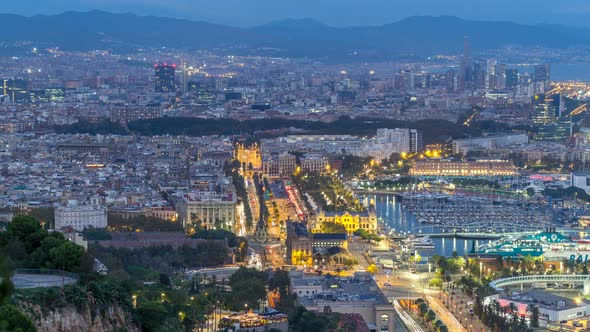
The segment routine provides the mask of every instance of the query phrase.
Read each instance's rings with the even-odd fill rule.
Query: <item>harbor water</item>
[[[366,195],[358,197],[368,203],[374,201],[377,217],[381,225],[403,236],[404,234],[425,235],[431,233],[442,233],[441,229],[434,225],[420,224],[410,212],[400,204],[399,199],[396,199],[395,195],[383,195]],[[435,245],[435,249],[419,249],[418,252],[422,257],[429,257],[435,254],[446,256],[451,256],[455,250],[458,255],[464,255],[471,252],[474,248],[481,244],[489,242],[489,240],[472,240],[458,239],[449,234],[449,237],[443,238],[432,238]]]

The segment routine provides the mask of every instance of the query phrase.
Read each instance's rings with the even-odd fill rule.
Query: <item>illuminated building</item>
[[[175,91],[175,77],[176,65],[172,64],[162,63],[164,64],[155,64],[155,92],[162,92],[166,93]]]
[[[30,96],[32,102],[65,102],[65,92],[63,88],[48,88],[41,90],[31,91]]]
[[[311,266],[313,262],[312,258],[313,256],[313,239],[304,223],[287,220],[286,222],[287,232],[287,236],[286,245],[287,249],[286,254],[286,260],[288,264],[297,265],[304,265]]]
[[[411,129],[409,130],[410,138],[410,152],[415,153],[419,152],[424,150],[423,136],[423,132],[416,130],[418,129]]]
[[[565,140],[571,136],[572,126],[571,118],[562,116],[562,112],[564,108],[563,99],[559,94],[548,95],[544,94],[538,94],[533,97],[533,108],[532,121],[537,127],[538,131],[534,138],[538,140]]]
[[[296,157],[286,152],[281,153],[274,153],[264,156],[262,163],[263,173],[269,176],[274,177],[278,177],[282,175],[291,175],[295,171],[296,167]]]
[[[263,332],[271,330],[284,331],[288,331],[288,316],[273,309],[266,308],[265,312],[257,313],[251,312],[240,314],[233,314],[227,317],[222,318],[221,320],[223,324],[228,325],[227,331],[236,332]]]
[[[442,159],[425,159],[421,160],[417,160],[415,164],[410,170],[410,175],[427,176],[499,176],[516,175],[516,170],[513,164],[509,160],[487,159],[463,160]]]
[[[157,105],[150,106],[134,105],[125,105],[121,106],[116,106],[110,109],[110,121],[120,123],[125,123],[137,120],[146,119],[150,119],[161,118],[163,113],[161,108]]]
[[[236,152],[236,159],[243,165],[245,164],[247,170],[249,168],[251,163],[253,169],[262,169],[262,158],[260,149],[258,145],[254,144],[253,146],[247,148],[243,145],[238,145]]]
[[[22,79],[1,79],[2,86],[0,87],[2,91],[2,95],[8,96],[9,100],[14,103],[19,102],[26,102],[30,100],[30,95],[28,91],[28,84],[26,80]]]
[[[497,75],[496,71],[497,61],[493,59],[488,59],[486,65],[486,79],[485,84],[486,89],[495,89],[496,87],[497,79]]]
[[[177,222],[178,214],[173,208],[169,207],[153,207],[148,209],[147,208],[146,215],[155,217],[160,219],[169,221],[173,222]]]
[[[216,97],[215,92],[208,89],[204,86],[200,82],[190,81],[187,88],[189,92],[199,104],[210,104],[215,102]]]
[[[373,211],[369,212],[348,212],[348,211],[339,213],[335,212],[328,212],[322,211],[316,215],[316,221],[314,225],[314,232],[320,232],[322,223],[334,223],[343,225],[349,235],[354,233],[357,229],[362,229],[370,233],[377,233],[377,216]]]
[[[313,250],[320,249],[325,249],[337,247],[338,248],[348,249],[348,239],[347,234],[341,233],[313,233]]]
[[[495,70],[495,88],[498,89],[505,89],[506,87],[506,73],[507,69],[505,64],[497,64]]]
[[[301,169],[306,172],[319,173],[324,172],[329,169],[329,162],[327,158],[322,156],[316,155],[306,155],[301,158]]]
[[[572,133],[573,124],[570,117],[563,117],[552,123],[546,124],[538,126],[538,131],[534,138],[537,140],[546,140],[563,141],[571,137]]]
[[[554,95],[558,97],[556,97],[543,94],[538,94],[533,97],[533,107],[532,122],[536,125],[542,125],[552,123],[557,120],[560,115],[559,110],[559,95]]]
[[[215,229],[218,225],[222,228],[231,230],[234,226],[236,215],[236,196],[232,193],[220,193],[212,191],[193,191],[183,195],[176,205],[178,216],[182,221],[186,231],[190,233],[196,228]]]

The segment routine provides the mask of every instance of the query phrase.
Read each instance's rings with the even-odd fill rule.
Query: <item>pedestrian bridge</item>
[[[583,283],[584,285],[583,291],[584,295],[590,295],[590,275],[575,275],[569,274],[563,275],[536,275],[512,277],[499,279],[493,281],[488,285],[499,292],[503,292],[505,287],[513,285],[519,285],[537,283]]]

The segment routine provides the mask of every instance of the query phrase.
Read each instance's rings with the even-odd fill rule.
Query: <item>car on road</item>
[[[391,283],[387,282],[386,282],[382,285],[387,286],[391,286]]]

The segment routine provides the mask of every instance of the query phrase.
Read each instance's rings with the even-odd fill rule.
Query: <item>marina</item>
[[[403,245],[414,244],[413,248],[419,252],[423,257],[431,256],[435,254],[450,256],[455,252],[460,255],[474,253],[479,246],[499,240],[506,236],[513,236],[518,237],[544,230],[546,225],[550,225],[550,218],[543,213],[544,223],[525,224],[524,222],[533,216],[542,213],[528,208],[526,214],[508,216],[510,223],[502,221],[500,217],[507,215],[499,211],[503,208],[512,211],[507,203],[498,205],[494,221],[477,219],[471,222],[464,218],[457,218],[453,219],[444,215],[443,211],[450,211],[457,213],[465,209],[456,202],[461,200],[451,199],[454,208],[445,209],[440,202],[437,208],[435,200],[449,200],[448,195],[425,195],[422,200],[411,198],[404,200],[404,196],[389,194],[391,195],[363,195],[358,198],[367,205],[373,204],[380,224],[386,233],[392,235],[392,239],[401,240],[408,238],[413,238],[410,243],[402,241]],[[425,211],[429,205],[425,202],[431,202],[429,213],[439,216],[440,223],[422,223],[418,221],[416,212],[420,206],[421,211]],[[481,215],[491,216],[486,212]],[[486,208],[482,203],[480,209]],[[411,204],[409,202],[421,202]],[[476,215],[475,210],[471,214]],[[428,240],[419,240],[424,238]]]
[[[439,228],[454,232],[497,233],[535,231],[540,230],[551,225],[551,213],[545,211],[537,206],[532,206],[528,203],[515,199],[494,200],[486,197],[479,197],[459,195],[424,193],[404,193],[399,196],[401,200],[401,205],[414,215],[418,223],[425,225],[435,225]]]

